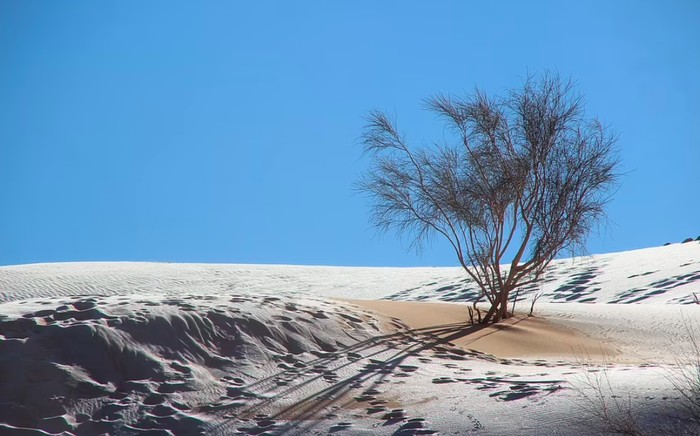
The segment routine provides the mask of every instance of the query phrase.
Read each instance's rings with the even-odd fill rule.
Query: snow
[[[174,434],[359,434],[476,433],[599,434],[583,394],[593,392],[586,382],[591,374],[604,374],[612,394],[625,395],[642,414],[641,425],[659,424],[648,416],[678,409],[680,397],[670,381],[693,343],[691,333],[700,329],[700,309],[693,294],[700,294],[700,243],[695,242],[554,261],[540,284],[519,290],[516,311],[527,313],[534,294],[543,294],[534,306],[536,318],[519,317],[515,322],[480,332],[458,321],[477,289],[460,268],[395,268],[106,262],[41,264],[0,267],[0,434],[31,432],[55,434],[135,433],[150,430]],[[410,306],[405,317],[398,303],[389,303],[385,311],[345,299],[452,303]],[[571,352],[543,353],[548,341],[571,341]],[[601,344],[598,354],[589,344]]]

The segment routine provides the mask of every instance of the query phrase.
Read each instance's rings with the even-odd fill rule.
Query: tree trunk
[[[494,301],[486,314],[482,320],[482,324],[496,323],[503,319],[508,318],[507,306],[510,289],[507,289],[500,292],[498,296]]]
[[[508,318],[508,313],[507,309],[508,303],[508,297],[510,293],[510,289],[507,289],[502,291],[502,295],[501,296],[498,318],[499,322],[500,320]]]
[[[489,324],[492,318],[496,312],[498,307],[498,301],[500,300],[495,300],[489,309],[486,314],[482,319],[481,324]]]

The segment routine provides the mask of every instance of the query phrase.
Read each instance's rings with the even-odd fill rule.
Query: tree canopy
[[[364,150],[371,155],[372,166],[359,183],[359,188],[371,196],[371,223],[383,230],[393,229],[410,237],[415,247],[432,235],[440,235],[450,242],[460,264],[477,285],[491,305],[481,322],[496,322],[508,316],[507,303],[512,290],[538,280],[551,261],[562,251],[581,248],[593,226],[604,216],[604,209],[619,178],[619,159],[615,150],[616,136],[597,119],[585,117],[582,96],[576,93],[571,80],[563,80],[555,73],[528,77],[520,88],[510,90],[503,96],[491,97],[479,90],[464,97],[438,95],[425,101],[426,108],[436,114],[453,135],[446,143],[414,148],[386,115],[378,111],[370,112],[362,137]]]

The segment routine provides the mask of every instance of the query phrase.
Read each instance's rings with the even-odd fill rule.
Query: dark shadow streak
[[[397,350],[392,356],[380,363],[364,367],[354,376],[335,382],[331,385],[312,394],[270,416],[269,419],[289,421],[281,431],[307,431],[316,427],[319,412],[344,400],[346,405],[356,400],[348,400],[346,394],[370,381],[371,385],[363,386],[365,390],[374,388],[379,385],[408,358],[461,338],[487,327],[483,325],[469,325],[461,322],[415,329],[409,329],[390,334],[378,336],[362,341],[323,357],[305,363],[308,369],[285,370],[246,386],[245,390],[264,390],[254,393],[262,396],[278,387],[275,381],[283,377],[310,378],[247,407],[220,405],[213,410],[224,410],[235,407],[237,417],[253,417],[264,408],[273,407],[275,403],[323,377],[314,366],[329,365],[336,362],[350,353],[357,353],[375,348],[371,353],[331,369],[335,371],[392,350]],[[462,355],[473,354],[460,350],[456,354]],[[403,348],[402,343],[412,342]],[[496,332],[489,332],[482,338]],[[479,356],[473,352],[474,358]]]

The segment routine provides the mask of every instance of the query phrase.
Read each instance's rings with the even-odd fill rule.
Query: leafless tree
[[[362,136],[364,150],[372,156],[372,167],[358,184],[359,189],[370,196],[372,203],[372,223],[382,230],[394,229],[412,238],[412,246],[417,247],[432,235],[440,235],[449,241],[462,267],[477,284],[491,306],[481,323],[496,322],[509,316],[507,305],[510,292],[517,287],[535,282],[559,252],[582,247],[589,230],[602,216],[612,188],[617,182],[619,161],[614,146],[617,139],[597,119],[585,119],[582,97],[575,93],[572,80],[564,81],[555,73],[527,77],[522,87],[508,91],[507,96],[492,98],[478,89],[472,96],[460,97],[439,95],[426,101],[426,107],[438,115],[453,136],[432,147],[412,148],[391,120],[383,112],[371,111]]]

